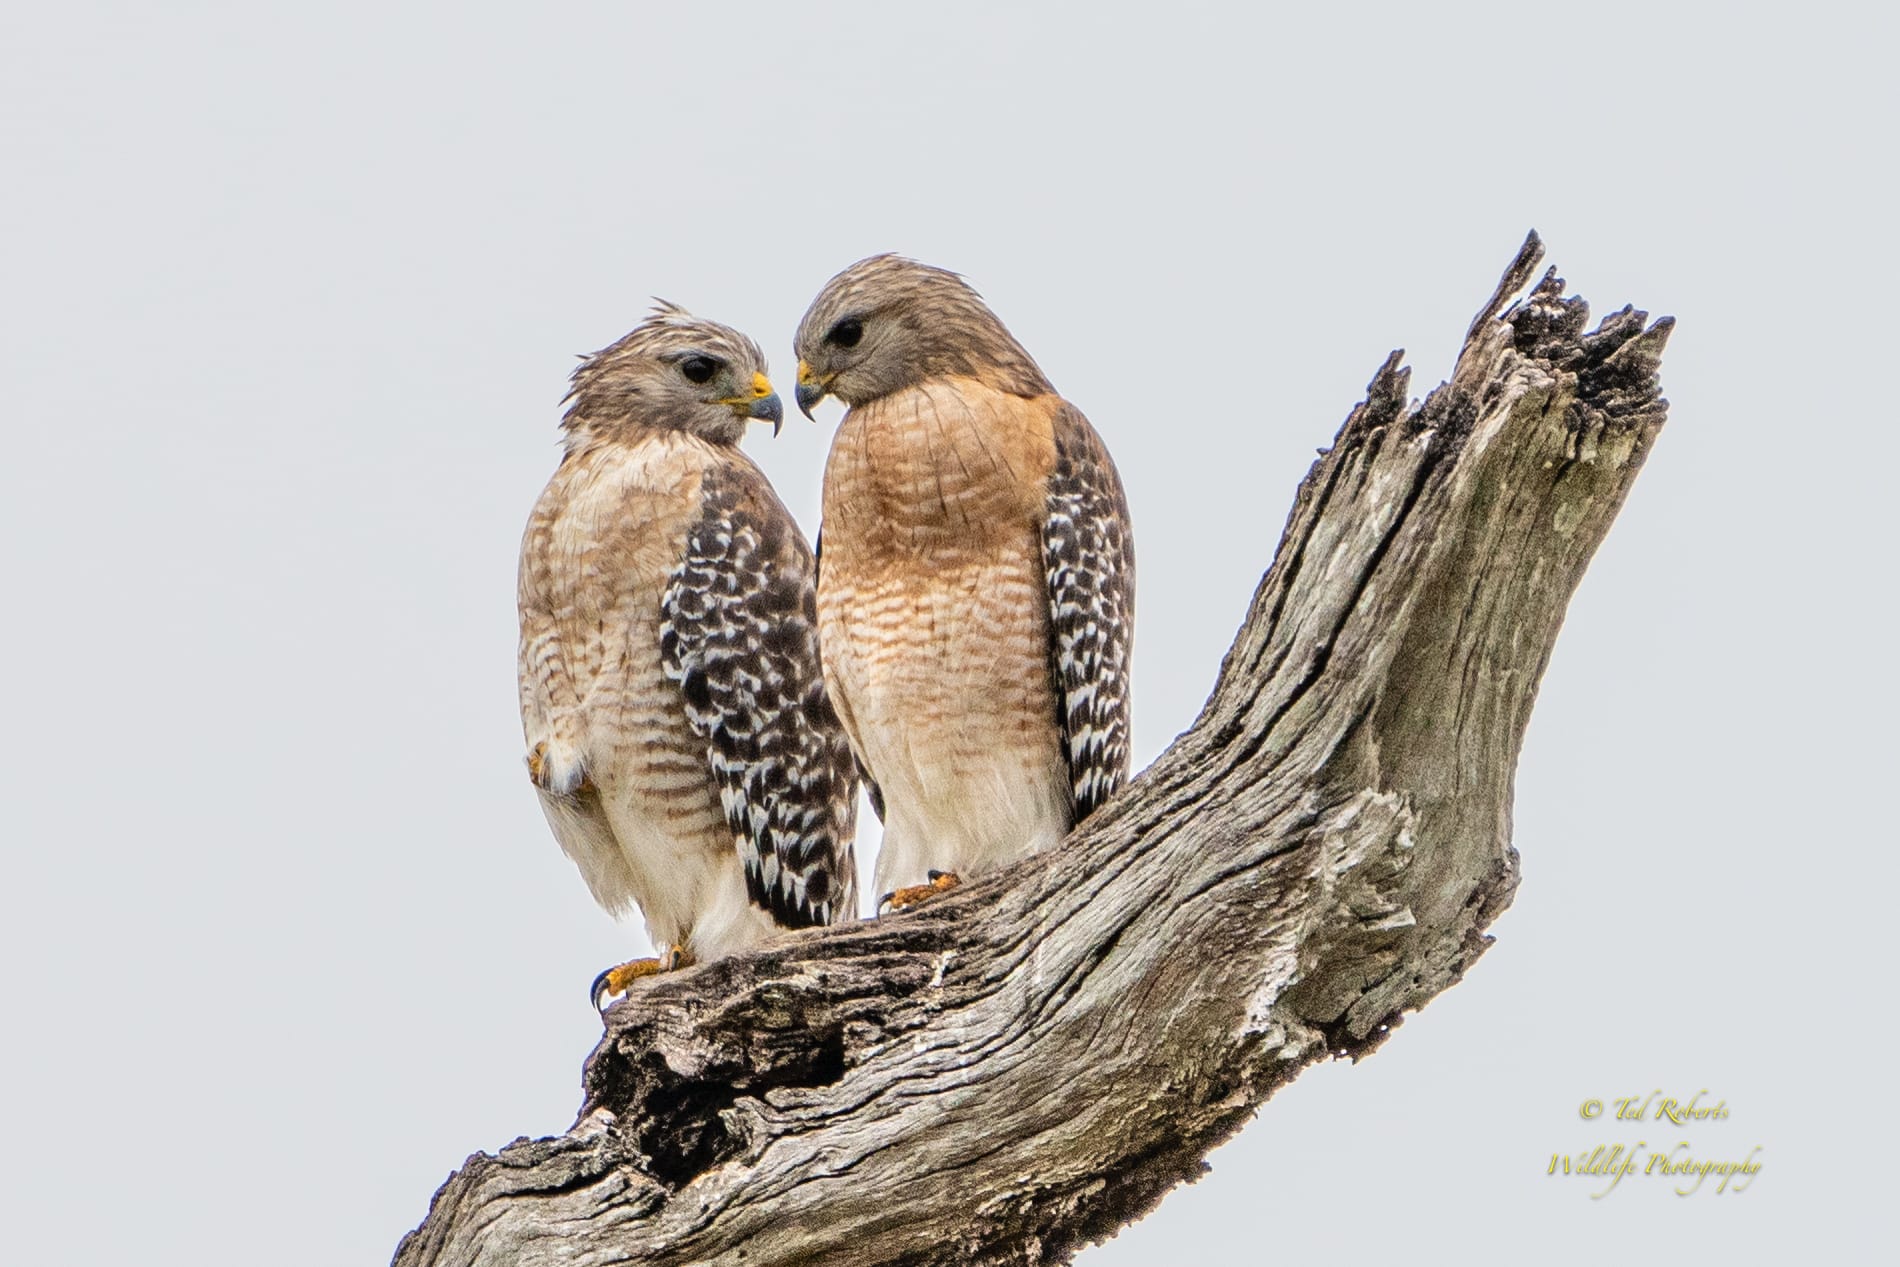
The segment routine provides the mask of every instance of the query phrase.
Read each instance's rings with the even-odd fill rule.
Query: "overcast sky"
[[[648,4],[11,6],[0,20],[0,517],[8,594],[0,639],[12,680],[0,755],[0,949],[7,961],[0,1185],[11,1262],[381,1263],[467,1153],[567,1127],[598,1023],[584,997],[595,972],[644,949],[639,927],[602,915],[548,833],[524,776],[514,685],[514,570],[523,519],[556,460],[559,402],[574,358],[625,333],[657,293],[755,335],[787,388],[795,321],[826,278],[860,256],[891,249],[964,272],[1107,439],[1128,484],[1139,549],[1136,758],[1145,764],[1194,717],[1273,547],[1297,482],[1391,347],[1407,347],[1420,393],[1444,377],[1465,327],[1530,226],[1599,314],[1629,302],[1680,319],[1663,371],[1672,419],[1573,603],[1524,745],[1515,815],[1524,882],[1489,954],[1364,1065],[1313,1068],[1147,1220],[1080,1258],[1085,1267],[1401,1258],[1409,1262],[1858,1261],[1892,1226],[1893,599],[1895,22],[1869,6],[1218,7]],[[1613,1191],[1545,1174],[1552,1153],[1684,1137],[1699,1155],[1764,1163],[1748,1192],[1680,1198],[1652,1179]],[[810,532],[836,406],[747,442]],[[1731,1116],[1666,1135],[1578,1117],[1584,1099],[1706,1090]]]

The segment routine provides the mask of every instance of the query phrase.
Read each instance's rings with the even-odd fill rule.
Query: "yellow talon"
[[[595,978],[590,990],[590,996],[596,1011],[604,1011],[602,999],[611,996],[624,996],[636,980],[688,965],[691,961],[682,946],[673,945],[664,956],[630,961],[604,971]]]
[[[918,905],[958,886],[960,879],[955,873],[931,871],[925,884],[904,887],[885,895],[879,902],[880,912],[887,904],[893,913]]]
[[[545,740],[535,744],[527,756],[526,763],[531,780],[537,787],[557,795],[563,794],[549,786],[548,744]],[[578,794],[596,790],[590,778],[583,768],[573,794]]]

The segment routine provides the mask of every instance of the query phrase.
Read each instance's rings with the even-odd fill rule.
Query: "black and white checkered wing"
[[[1129,670],[1132,645],[1134,557],[1127,505],[1117,471],[1097,433],[1080,412],[1065,404],[1055,419],[1056,464],[1049,481],[1042,540],[1050,615],[1051,665],[1057,690],[1058,723],[1070,774],[1077,823],[1104,802],[1127,780],[1130,752]]]
[[[662,661],[667,676],[680,685],[691,726],[704,740],[751,898],[788,928],[827,924],[856,916],[853,845],[857,789],[855,762],[842,727],[825,693],[818,648],[813,557],[791,517],[750,463],[741,459],[705,474],[700,515],[689,530],[684,555],[662,598]]]

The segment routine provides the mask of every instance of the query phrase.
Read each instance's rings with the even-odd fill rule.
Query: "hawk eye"
[[[855,318],[847,318],[835,324],[826,337],[826,342],[842,348],[852,348],[860,342],[863,334],[862,322]]]
[[[686,379],[695,384],[705,384],[711,380],[718,368],[719,363],[712,358],[697,355],[688,357],[680,362],[680,369]]]

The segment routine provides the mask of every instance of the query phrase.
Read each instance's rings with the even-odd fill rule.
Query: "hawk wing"
[[[1078,823],[1117,791],[1128,775],[1130,714],[1128,682],[1132,634],[1134,563],[1129,514],[1118,474],[1098,434],[1078,410],[1064,402],[1054,418],[1055,465],[1049,478],[1041,540],[1050,616],[1050,659],[1057,691],[1058,721]]]
[[[690,725],[704,741],[752,900],[790,928],[829,923],[856,915],[854,837],[857,787],[853,755],[824,687],[818,649],[814,560],[791,517],[750,462],[738,457],[704,474],[700,515],[689,528],[683,560],[671,575],[662,600],[661,648],[664,671],[681,689]]]

